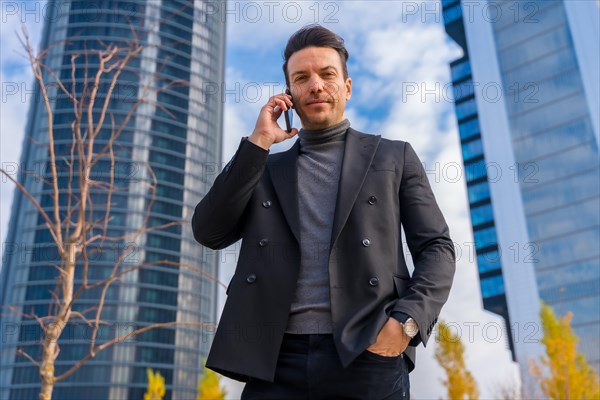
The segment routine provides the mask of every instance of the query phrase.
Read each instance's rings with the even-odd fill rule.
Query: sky
[[[409,141],[424,164],[436,198],[447,221],[457,252],[457,271],[449,298],[440,315],[462,339],[465,349],[466,364],[476,379],[483,399],[495,398],[502,387],[518,383],[518,370],[507,348],[507,336],[501,319],[483,309],[477,273],[457,126],[451,97],[449,63],[462,55],[462,50],[445,34],[439,1],[388,1],[274,1],[230,1],[227,7],[227,44],[225,81],[221,83],[227,92],[225,96],[223,162],[228,161],[234,153],[241,137],[251,133],[260,109],[272,94],[283,92],[282,55],[287,38],[296,30],[309,23],[320,23],[344,37],[350,55],[348,70],[353,82],[353,95],[347,106],[346,114],[353,128],[390,139]],[[0,161],[3,167],[18,165],[23,140],[33,78],[14,31],[26,26],[35,47],[40,42],[45,2],[11,2],[17,9],[7,8],[7,2],[1,2],[0,81],[2,85],[0,104]],[[414,399],[437,399],[445,396],[441,382],[444,373],[433,358],[436,345],[433,337],[425,348],[418,347],[416,368],[411,374],[411,392]],[[0,240],[4,246],[14,187],[2,177],[0,181]],[[228,282],[234,271],[234,257],[222,257],[221,281]],[[229,398],[236,398],[242,386],[228,380]],[[293,139],[274,146],[270,152],[282,151],[292,145]],[[299,118],[295,116],[294,125],[299,128]],[[225,294],[220,293],[221,305]]]

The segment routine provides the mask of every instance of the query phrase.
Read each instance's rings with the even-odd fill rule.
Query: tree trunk
[[[76,241],[68,242],[63,258],[65,269],[61,271],[60,280],[60,298],[61,300],[59,310],[54,322],[46,327],[42,353],[42,361],[40,367],[41,391],[40,389],[39,400],[51,400],[55,382],[55,361],[60,351],[58,341],[66,325],[70,318],[71,308],[71,302],[73,297],[74,285],[74,276],[77,248]]]
[[[45,342],[43,346],[43,360],[40,369],[41,388],[39,396],[39,400],[51,400],[54,386],[54,363],[58,351],[56,342],[49,343]]]

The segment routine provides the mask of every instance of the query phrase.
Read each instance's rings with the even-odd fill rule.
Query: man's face
[[[324,129],[340,122],[345,118],[344,111],[347,100],[351,98],[352,82],[350,78],[344,80],[342,61],[337,51],[331,48],[323,47],[307,47],[292,54],[288,61],[287,69],[295,111],[299,115],[304,129],[313,130]]]

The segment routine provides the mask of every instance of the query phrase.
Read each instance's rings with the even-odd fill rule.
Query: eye
[[[294,82],[298,82],[302,81],[306,79],[306,76],[302,75],[301,75],[294,77]]]

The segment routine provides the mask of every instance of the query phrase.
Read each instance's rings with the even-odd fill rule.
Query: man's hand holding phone
[[[283,112],[289,110],[290,113],[293,105],[291,94],[283,93],[274,96],[270,98],[266,105],[262,107],[257,120],[255,128],[248,140],[268,151],[271,145],[293,137],[298,133],[297,129],[293,128],[288,132],[280,127],[277,122]],[[289,122],[291,126],[291,114]]]

